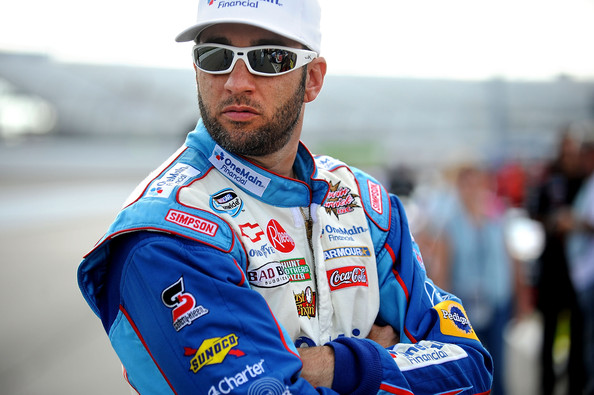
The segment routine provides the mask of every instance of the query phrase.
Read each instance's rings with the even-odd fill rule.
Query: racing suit
[[[420,253],[410,233],[401,203],[370,176],[327,156],[313,157],[301,143],[294,166],[298,180],[283,178],[221,148],[214,142],[200,121],[183,146],[136,188],[105,235],[82,261],[78,273],[79,285],[88,304],[99,317],[125,369],[129,383],[141,394],[278,394],[339,393],[362,394],[489,393],[493,365],[490,356],[477,339],[459,299],[435,286],[427,277]],[[332,346],[336,360],[333,388],[314,388],[299,375],[302,365],[296,348],[323,345]],[[400,342],[388,350],[366,338],[373,324],[391,325],[400,336]]]

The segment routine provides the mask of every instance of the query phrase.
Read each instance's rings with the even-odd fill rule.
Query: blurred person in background
[[[571,278],[576,292],[579,305],[582,310],[583,324],[583,351],[585,371],[585,394],[594,394],[594,139],[594,129],[590,128],[590,135],[582,147],[582,163],[588,176],[575,199],[572,209],[572,224],[567,243],[567,252]]]
[[[505,394],[503,331],[512,316],[512,302],[515,291],[514,278],[515,265],[506,247],[504,231],[505,225],[505,206],[495,193],[494,179],[488,171],[477,165],[465,165],[460,167],[453,177],[455,187],[450,196],[449,203],[443,206],[443,224],[437,244],[440,255],[432,265],[441,265],[430,271],[436,284],[444,289],[460,295],[477,332],[494,359],[494,380],[492,394]]]
[[[582,353],[583,342],[582,329],[582,318],[571,279],[566,254],[566,243],[567,235],[572,226],[571,208],[584,180],[584,171],[580,159],[580,140],[569,127],[562,132],[556,156],[546,170],[540,182],[531,193],[532,201],[528,202],[531,215],[543,224],[546,236],[544,250],[538,260],[537,297],[536,305],[543,317],[543,340],[541,354],[541,377],[542,393],[546,395],[553,394],[559,382],[555,369],[554,352],[554,345],[561,322],[569,313],[570,337],[570,345],[567,369],[570,394],[582,394],[584,379]]]
[[[104,237],[80,264],[78,276],[81,292],[100,319],[124,367],[130,384],[141,394],[199,393],[294,394],[454,393],[485,394],[491,389],[492,360],[473,330],[459,298],[436,288],[425,272],[421,255],[411,236],[402,203],[370,175],[327,156],[313,156],[300,140],[306,104],[314,100],[321,91],[327,66],[320,53],[320,7],[316,0],[288,0],[251,2],[199,2],[197,23],[178,35],[177,41],[195,41],[193,52],[201,118],[183,146],[138,186]],[[293,69],[281,71],[269,56],[280,49],[294,60]]]

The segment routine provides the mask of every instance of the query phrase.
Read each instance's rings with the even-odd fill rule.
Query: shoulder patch
[[[447,300],[438,304],[433,307],[438,313],[440,325],[440,331],[445,335],[468,338],[471,339],[478,340],[477,336],[472,327],[465,311],[462,305],[452,300]]]
[[[376,224],[380,228],[384,230],[389,229],[390,217],[390,201],[388,193],[380,183],[364,173],[354,169],[354,173],[360,190],[360,200],[367,214]]]

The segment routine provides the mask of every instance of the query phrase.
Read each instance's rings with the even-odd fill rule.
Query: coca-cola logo
[[[272,244],[275,249],[283,253],[288,253],[294,250],[295,246],[295,242],[291,237],[276,220],[273,219],[268,222],[267,228],[267,236],[269,240]]]
[[[358,286],[368,286],[368,281],[365,267],[361,266],[348,266],[327,271],[327,277],[331,291],[333,291],[349,287]]]

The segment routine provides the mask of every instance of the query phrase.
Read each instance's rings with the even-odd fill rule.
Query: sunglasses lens
[[[248,60],[252,69],[258,72],[268,74],[275,74],[289,71],[296,67],[295,66],[297,61],[297,54],[284,49],[268,48],[260,49],[249,51],[247,54]]]
[[[232,63],[234,56],[233,51],[224,48],[207,46],[194,49],[194,57],[197,67],[205,71],[215,72],[227,70]]]

